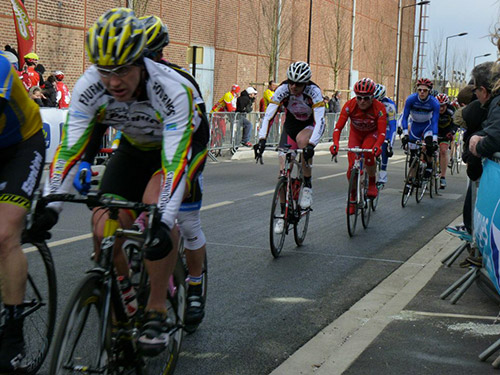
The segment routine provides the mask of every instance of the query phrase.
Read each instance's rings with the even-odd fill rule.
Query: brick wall
[[[245,88],[251,83],[268,81],[269,49],[269,33],[261,5],[268,4],[273,0],[178,0],[174,1],[156,0],[136,0],[148,5],[143,13],[159,15],[169,27],[171,43],[164,51],[169,60],[182,66],[186,66],[186,49],[190,44],[215,47],[214,100],[218,99],[234,82]],[[25,5],[35,29],[35,49],[48,73],[59,69],[65,71],[67,83],[71,89],[88,64],[84,50],[84,36],[87,29],[104,11],[113,6],[125,5],[125,0],[25,0]],[[313,70],[313,80],[326,90],[348,89],[349,53],[351,40],[352,0],[318,0],[313,2],[310,62]],[[354,57],[353,69],[358,70],[360,77],[371,77],[387,86],[389,95],[393,96],[396,54],[396,37],[399,0],[357,0]],[[290,37],[281,49],[279,69],[279,80],[285,80],[287,66],[293,61],[307,59],[307,49],[310,0],[282,0],[285,12],[283,28],[289,30]],[[400,96],[404,97],[410,93],[411,67],[413,57],[414,40],[413,35],[415,7],[410,7],[403,10]],[[0,3],[0,47],[9,44],[16,46],[15,32],[10,1],[5,0]],[[337,87],[334,87],[334,75],[331,66],[332,45],[335,41],[336,12],[339,1],[340,5],[342,32],[340,36],[343,52]],[[415,0],[404,0],[403,5],[413,4]],[[261,93],[264,86],[257,86]]]

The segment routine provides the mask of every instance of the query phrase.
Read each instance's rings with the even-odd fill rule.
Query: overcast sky
[[[491,42],[489,35],[496,22],[500,28],[500,18],[499,14],[500,0],[430,0],[431,4],[427,5],[429,18],[427,35],[426,39],[428,43],[425,48],[426,59],[430,59],[432,55],[432,46],[438,39],[442,39],[442,50],[444,55],[446,37],[468,31],[468,35],[448,39],[448,62],[454,52],[463,56],[463,51],[468,51],[467,80],[470,76],[470,72],[473,66],[473,60],[475,56],[491,53],[488,57],[476,58],[476,64],[497,59],[497,49]],[[431,76],[429,69],[424,69],[423,76]],[[423,67],[428,68],[428,64],[424,61]],[[419,12],[417,10],[417,22]],[[445,61],[443,55],[441,61]]]

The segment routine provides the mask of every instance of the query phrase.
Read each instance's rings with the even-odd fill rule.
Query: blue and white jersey
[[[392,146],[394,140],[394,136],[396,129],[397,115],[397,111],[395,103],[388,97],[384,97],[381,101],[384,105],[386,109],[387,115],[387,119],[386,138]]]
[[[426,128],[430,126],[434,140],[437,141],[438,131],[439,110],[440,106],[438,100],[430,94],[424,102],[419,98],[418,93],[414,93],[407,98],[404,109],[401,122],[403,130],[403,134],[408,134],[408,125],[420,128]]]

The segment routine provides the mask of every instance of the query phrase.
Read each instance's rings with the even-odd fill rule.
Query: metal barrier
[[[242,121],[245,117],[251,123],[253,127],[250,138],[250,142],[254,144],[258,142],[258,135],[261,123],[264,116],[264,112],[239,113],[231,112],[218,112],[208,114],[210,126],[210,132],[209,153],[212,158],[221,155],[224,150],[233,153],[238,149],[242,139],[242,132],[243,126]],[[283,112],[277,114],[269,131],[267,139],[267,144],[274,145],[279,145],[286,114]],[[321,138],[321,142],[330,142],[332,139],[332,134],[339,115],[338,113],[327,113],[325,116],[325,130]],[[349,133],[349,126],[344,129],[341,140],[348,139]]]

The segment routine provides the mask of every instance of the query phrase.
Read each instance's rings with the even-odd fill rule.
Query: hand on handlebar
[[[91,179],[92,175],[91,164],[85,161],[81,161],[79,167],[78,171],[73,181],[73,185],[77,191],[81,194],[85,195],[89,192],[91,184]]]
[[[331,147],[330,145],[330,152],[332,156],[336,156],[338,154],[339,146],[339,145],[334,143]]]

